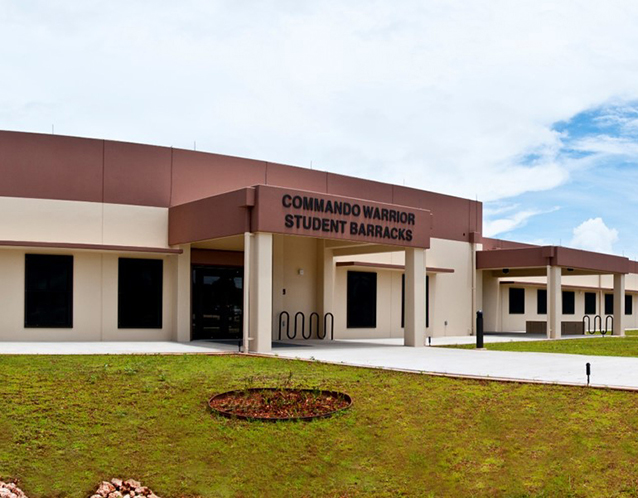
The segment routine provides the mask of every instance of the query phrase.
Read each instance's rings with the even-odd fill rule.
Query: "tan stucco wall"
[[[322,241],[313,238],[273,235],[273,338],[277,338],[279,331],[279,316],[282,311],[287,311],[290,315],[290,333],[293,334],[295,314],[300,311],[306,315],[306,330],[309,331],[310,325],[310,314],[314,312],[321,313],[317,295],[319,246]],[[299,319],[298,339],[301,339],[301,317]],[[285,327],[281,337],[286,338]],[[299,274],[301,269],[304,275]],[[314,327],[316,322],[312,322]]]
[[[454,269],[454,273],[428,273],[430,280],[429,303],[429,325],[425,334],[436,337],[442,336],[471,335],[473,315],[472,308],[472,245],[467,243],[438,239],[431,239],[431,248],[426,251],[426,267]],[[356,267],[355,271],[372,271],[378,273],[377,290],[377,327],[373,329],[346,329],[347,303],[347,275],[348,267],[338,267],[335,288],[335,338],[364,338],[403,337],[403,329],[401,323],[401,271]],[[337,257],[337,261],[358,261],[370,263],[403,265],[405,261],[404,252],[397,252]]]
[[[0,197],[0,240],[15,241],[73,243],[115,245],[148,247],[168,247],[168,208],[96,203],[90,202]]]
[[[488,271],[483,276],[483,301],[486,331],[513,332],[525,332],[527,321],[547,321],[547,315],[537,313],[537,286],[526,285],[527,283],[546,284],[546,277],[518,277],[514,279],[501,279],[506,280],[515,280],[514,284],[500,284],[499,280],[490,276]],[[575,291],[575,313],[571,315],[561,315],[561,321],[582,321],[584,314],[584,296],[586,292],[595,292],[597,296],[597,313],[604,316],[604,294],[612,293],[613,283],[613,275],[569,276],[564,275],[561,279],[563,290]],[[509,314],[509,289],[512,287],[525,289],[525,314]],[[625,328],[638,328],[638,296],[632,294],[633,306],[632,314],[623,316]],[[638,291],[638,275],[631,274],[626,276],[626,291]],[[574,289],[569,286],[580,287],[588,287],[588,289]],[[594,315],[589,315],[592,320]]]
[[[172,340],[174,328],[176,256],[151,256],[83,251],[0,249],[0,274],[2,278],[0,289],[0,341],[95,341]],[[64,254],[73,256],[73,328],[24,328],[25,286],[25,256],[27,254]],[[163,289],[163,329],[117,329],[118,259],[120,257],[141,257],[164,260]]]

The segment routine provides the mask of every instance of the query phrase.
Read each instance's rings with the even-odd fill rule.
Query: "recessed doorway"
[[[214,266],[193,266],[192,271],[192,340],[213,339],[238,339],[242,337],[243,323],[243,268]]]

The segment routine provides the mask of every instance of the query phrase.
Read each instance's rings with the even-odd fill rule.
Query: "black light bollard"
[[[483,319],[483,312],[480,310],[476,312],[476,349],[484,349],[484,342]]]
[[[590,363],[586,363],[586,368],[587,384],[589,387],[590,383],[591,367]]]

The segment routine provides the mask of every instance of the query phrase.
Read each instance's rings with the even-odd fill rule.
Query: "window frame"
[[[118,262],[117,317],[117,329],[163,329],[164,294],[164,259],[142,258],[135,258],[119,257]],[[123,290],[123,286],[126,280],[122,278],[123,267],[125,271],[131,271],[131,267],[137,265],[147,265],[146,272],[150,269],[159,273],[151,277],[159,281],[151,282],[157,285],[157,289],[154,289],[155,295],[150,297],[157,302],[153,304],[158,307],[153,312],[152,322],[143,322],[135,312],[134,309],[130,315],[124,316],[124,313],[131,312],[129,294],[139,294],[139,289],[129,289]],[[138,322],[129,318],[138,316]]]
[[[37,254],[25,253],[24,282],[24,328],[41,328],[62,329],[73,328],[73,321],[74,309],[73,305],[74,297],[74,255],[45,254]],[[34,295],[39,293],[58,294],[66,294],[66,305],[64,310],[65,318],[64,323],[53,323],[50,321],[36,321],[32,315],[34,304],[32,300]],[[63,291],[39,290],[30,288],[31,279],[31,272],[35,271],[36,265],[41,264],[48,259],[50,265],[53,260],[57,261],[57,265],[64,264],[66,276],[64,274],[66,289]]]
[[[508,300],[508,310],[510,315],[525,315],[525,288],[517,287],[509,287]],[[512,298],[514,294],[518,293],[519,290],[521,294],[521,299],[520,301],[521,305],[519,309],[518,305],[515,310],[513,304],[515,302]]]
[[[576,307],[576,298],[575,300],[576,295],[575,291],[570,291],[562,291],[561,300],[561,309],[562,315],[575,315]],[[568,309],[566,309],[566,305],[571,299],[571,311]],[[566,300],[566,296],[570,296],[570,298]]]
[[[613,315],[614,311],[614,295],[609,293],[605,293],[604,298],[604,315]]]
[[[585,292],[584,295],[584,314],[587,315],[596,315],[597,313],[597,297],[595,292]],[[593,296],[593,312],[590,312],[588,306],[588,296]]]
[[[547,315],[547,289],[537,289],[537,315]]]
[[[376,272],[348,271],[346,278],[346,328],[351,329],[372,329],[377,328],[377,314],[378,292],[378,276]],[[374,292],[370,291],[370,295],[373,296],[373,302],[367,304],[372,310],[368,316],[369,320],[361,319],[361,316],[355,316],[355,312],[357,312],[361,309],[366,309],[357,304],[352,294],[355,290],[354,287],[356,284],[354,280],[361,277],[362,281],[368,280],[374,283]]]

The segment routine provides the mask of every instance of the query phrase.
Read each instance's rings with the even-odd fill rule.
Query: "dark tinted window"
[[[73,256],[45,255],[39,255],[27,254],[25,258],[25,327],[71,328],[73,326],[72,313],[73,289]]]
[[[604,309],[605,314],[608,315],[612,315],[613,313],[613,304],[614,306],[613,299],[613,294],[605,294]]]
[[[509,288],[509,314],[524,314],[525,310],[525,290],[521,288]]]
[[[547,290],[545,289],[538,289],[537,292],[537,314],[547,314]]]
[[[118,328],[162,328],[162,298],[163,260],[119,258],[118,296]]]
[[[625,314],[628,315],[632,315],[633,313],[633,302],[632,297],[633,296],[625,294]]]
[[[347,328],[376,328],[377,291],[377,274],[370,272],[361,272],[349,271],[347,274]]]
[[[566,315],[571,315],[575,314],[575,292],[571,291],[562,291],[562,313]]]
[[[591,315],[595,315],[597,313],[596,308],[596,294],[591,292],[586,292],[585,295],[585,314]]]

